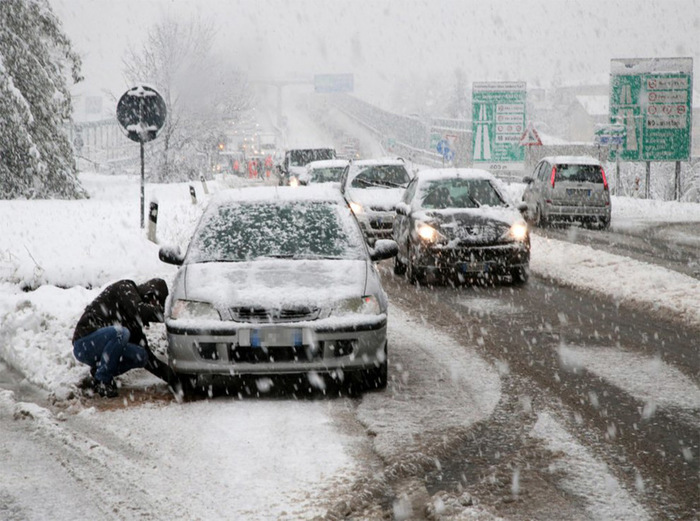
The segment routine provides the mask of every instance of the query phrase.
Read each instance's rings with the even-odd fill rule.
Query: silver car
[[[537,164],[531,177],[526,177],[522,180],[527,184],[523,194],[523,201],[528,204],[528,219],[540,227],[551,223],[578,222],[588,226],[596,226],[604,229],[609,227],[611,216],[611,200],[607,180],[602,166],[598,160],[589,157],[556,156],[544,158]]]
[[[396,206],[411,178],[402,159],[372,159],[366,160],[353,161],[346,170],[341,181],[341,190],[347,199],[361,226],[367,240],[370,244],[379,239],[391,238]]]
[[[234,377],[246,375],[312,374],[311,380],[328,374],[341,381],[351,376],[369,388],[384,388],[387,383],[387,300],[374,261],[395,256],[397,248],[393,241],[379,241],[372,250],[366,245],[356,219],[337,189],[327,185],[318,185],[300,189],[289,187],[262,187],[231,190],[217,194],[202,215],[184,257],[176,248],[161,247],[160,259],[179,266],[165,310],[169,362],[177,383],[186,388],[224,385]]]

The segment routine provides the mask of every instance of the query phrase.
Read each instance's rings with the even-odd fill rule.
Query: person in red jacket
[[[271,175],[273,168],[273,160],[271,156],[272,155],[267,155],[264,161],[264,165],[266,177],[269,178]]]
[[[90,366],[94,390],[104,397],[114,397],[119,394],[113,378],[133,368],[145,368],[163,379],[167,379],[167,365],[160,361],[150,352],[143,328],[151,322],[164,322],[163,314],[165,301],[168,295],[167,285],[163,279],[154,278],[139,286],[133,280],[120,280],[108,286],[85,309],[76,326],[72,340],[74,357],[79,361]]]

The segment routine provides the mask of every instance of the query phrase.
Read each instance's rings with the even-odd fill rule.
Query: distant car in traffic
[[[349,202],[351,207],[357,218],[369,243],[379,239],[391,238],[396,205],[400,201],[405,189],[412,178],[403,160],[390,158],[361,160],[351,162],[344,172],[341,182],[341,191]]]
[[[565,223],[578,222],[586,226],[605,229],[609,227],[611,218],[611,199],[607,179],[601,163],[596,158],[567,156],[553,156],[544,158],[538,162],[531,176],[526,177],[522,180],[527,184],[523,193],[523,200],[528,206],[529,220],[540,227],[554,223]]]
[[[508,203],[494,176],[487,171],[475,169],[450,169],[421,170],[411,182],[396,209],[397,216],[393,228],[393,236],[399,247],[399,252],[395,259],[394,272],[400,275],[406,274],[412,283],[425,283],[431,278],[436,280],[450,278],[461,281],[476,278],[495,278],[509,275],[515,283],[525,283],[529,276],[530,242],[528,227],[519,210]]]
[[[374,248],[368,248],[355,218],[339,191],[331,186],[318,185],[301,190],[290,187],[257,187],[224,191],[214,196],[200,219],[185,255],[173,248],[162,247],[159,254],[162,261],[180,266],[165,311],[169,363],[179,384],[185,388],[224,384],[233,377],[241,375],[307,375],[310,379],[329,374],[339,380],[350,378],[370,388],[384,388],[387,383],[387,300],[374,262],[396,255],[396,244],[390,240],[377,242]]]
[[[300,176],[304,175],[306,171],[306,165],[311,162],[316,161],[336,159],[336,151],[332,148],[300,148],[296,149],[291,149],[286,151],[283,160],[278,169],[280,185],[298,185]]]
[[[342,159],[336,159],[336,160],[314,161],[306,165],[306,171],[299,176],[299,183],[303,185],[323,183],[335,183],[339,186],[343,172],[348,165],[350,161]]]

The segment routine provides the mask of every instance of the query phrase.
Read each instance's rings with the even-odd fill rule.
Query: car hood
[[[215,262],[184,265],[176,278],[173,291],[173,299],[184,299],[210,302],[219,309],[243,306],[277,308],[293,306],[304,306],[323,307],[346,298],[359,297],[365,294],[368,264],[365,260],[307,260],[272,259],[249,262]]]
[[[416,212],[413,217],[426,222],[436,224],[444,236],[450,240],[457,239],[470,242],[499,242],[509,230],[511,226],[517,222],[524,222],[519,212],[511,208],[482,207],[473,209],[451,209]]]
[[[294,176],[298,177],[306,174],[307,172],[306,167],[302,166],[290,166],[289,169],[289,173]]]
[[[353,188],[348,191],[348,200],[356,202],[367,208],[373,209],[377,211],[393,211],[396,205],[401,199],[405,190],[402,188],[375,188],[359,189]]]

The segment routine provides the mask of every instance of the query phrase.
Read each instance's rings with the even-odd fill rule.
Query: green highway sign
[[[610,104],[610,121],[625,126],[625,137],[619,151],[620,159],[630,161],[685,161],[690,160],[692,128],[692,58],[654,58],[650,59],[611,59]]]
[[[526,126],[526,82],[478,82],[472,84],[473,138],[473,164],[491,171],[512,170],[524,170],[525,150],[519,143]]]

